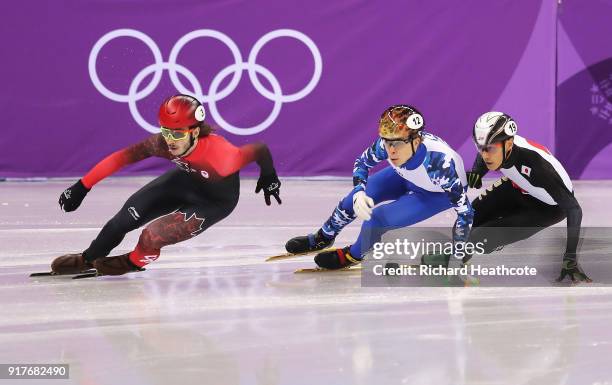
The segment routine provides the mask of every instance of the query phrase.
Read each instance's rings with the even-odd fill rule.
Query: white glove
[[[357,191],[353,196],[353,209],[355,213],[360,219],[365,220],[371,220],[372,209],[374,206],[374,202],[372,198],[368,197],[364,191]]]

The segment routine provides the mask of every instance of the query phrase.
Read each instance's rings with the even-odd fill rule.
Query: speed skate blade
[[[362,265],[355,265],[339,269],[326,269],[318,267],[314,268],[301,268],[294,271],[295,274],[302,273],[321,273],[344,272],[360,272],[362,269]],[[384,267],[391,268],[397,268],[401,266],[412,267],[417,267],[421,265],[417,264],[397,264],[387,263]]]
[[[310,251],[302,253],[286,253],[269,257],[265,260],[266,262],[279,260],[286,259],[295,258],[303,256],[307,256],[313,254],[332,251],[338,249],[335,247],[333,248],[328,248],[314,251]]]
[[[62,276],[71,275],[84,274],[88,274],[96,271],[94,270],[96,269],[89,269],[91,270],[86,270],[81,272],[75,273],[60,274],[50,271],[52,272],[45,272],[32,273],[28,276],[30,277],[34,277],[53,276]]]
[[[92,270],[88,272],[84,272],[71,278],[74,279],[79,279],[92,278],[106,276],[112,276],[110,275],[99,274],[96,270]],[[141,272],[146,270],[146,268],[140,268],[137,270],[130,271],[128,272],[124,274],[129,274],[136,272]],[[121,276],[119,275],[114,275],[117,276]]]
[[[294,271],[295,274],[308,273],[330,273],[339,272],[343,273],[352,272],[359,272],[363,269],[362,268],[361,266],[349,266],[351,267],[347,267],[340,269],[324,269],[319,267],[313,268],[301,268]]]
[[[97,272],[96,271],[89,273],[85,273],[77,275],[73,277],[72,278],[72,279],[76,279],[91,278],[99,276]]]

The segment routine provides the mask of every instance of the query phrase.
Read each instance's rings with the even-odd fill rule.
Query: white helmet
[[[503,141],[513,137],[517,132],[517,126],[515,121],[508,115],[501,112],[492,111],[482,114],[477,120],[473,129],[473,139],[478,149],[481,149],[490,144]]]

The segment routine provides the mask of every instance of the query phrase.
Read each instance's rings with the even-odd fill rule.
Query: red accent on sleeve
[[[551,154],[547,147],[536,142],[526,139],[527,142],[533,146],[544,151],[549,154]]]
[[[511,181],[512,185],[515,189],[517,189],[523,193],[524,194],[530,194],[525,190],[520,187],[520,186],[515,183],[516,182]]]
[[[258,144],[248,144],[239,148],[235,146],[222,137],[214,135],[216,136],[211,136],[212,142],[208,149],[210,157],[210,162],[214,164],[214,168],[221,177],[226,177],[238,171],[246,165],[256,160],[258,155]]]
[[[252,145],[246,145],[238,148],[230,144],[232,147],[231,151],[228,151],[226,161],[220,164],[219,172],[220,176],[225,177],[235,173],[241,169],[246,165],[252,162],[256,159],[256,152]]]
[[[125,165],[129,164],[128,159],[125,153],[125,149],[116,152],[106,157],[95,166],[82,178],[82,182],[86,188],[91,189],[96,184],[103,179],[117,171]]]
[[[152,156],[156,156],[170,159],[171,157],[166,144],[160,134],[156,134],[151,136],[144,141],[115,152],[105,158],[92,168],[81,180],[85,187],[90,189],[101,180],[113,174],[126,165],[134,163],[141,160]]]

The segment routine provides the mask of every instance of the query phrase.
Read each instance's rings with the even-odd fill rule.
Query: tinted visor
[[[161,127],[161,133],[164,138],[174,140],[181,140],[187,138],[192,130],[193,129],[181,130],[174,130],[163,127]]]

